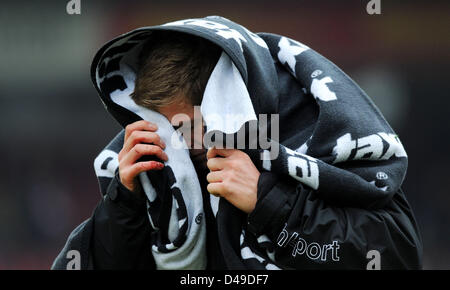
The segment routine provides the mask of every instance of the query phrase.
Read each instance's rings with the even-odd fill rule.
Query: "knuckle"
[[[236,167],[236,163],[235,160],[231,159],[226,159],[225,162],[224,161],[226,167],[230,169],[234,169]]]
[[[137,139],[139,136],[139,131],[135,131],[137,130],[133,131],[132,131],[130,135],[130,138],[133,139]]]
[[[155,154],[162,154],[163,151],[162,148],[161,148],[157,146],[153,146],[153,151],[154,149]]]
[[[133,149],[136,153],[140,155],[144,153],[145,151],[144,152],[144,148],[143,144],[136,144],[133,148]]]
[[[223,170],[221,173],[222,180],[225,181],[229,179],[229,172],[227,170]]]
[[[157,155],[159,151],[158,152],[158,147],[151,145],[149,146],[152,146],[148,148],[148,153],[153,155]]]
[[[161,139],[160,140],[160,136],[156,133],[153,133],[152,131],[151,135],[151,139],[154,141],[152,142],[159,143]]]
[[[219,185],[210,183],[209,185],[208,183],[207,189],[208,193],[209,191],[210,193],[215,195],[219,194],[218,186]]]
[[[232,172],[229,171],[224,173],[224,178],[225,182],[232,182],[236,179],[235,178],[234,172],[230,171]]]
[[[130,136],[130,134],[136,130],[136,123],[132,123],[127,125],[126,124],[125,131],[128,136]]]

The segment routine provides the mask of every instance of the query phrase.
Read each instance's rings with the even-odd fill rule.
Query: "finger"
[[[124,151],[127,152],[131,150],[136,144],[141,143],[151,143],[159,146],[163,149],[165,149],[165,144],[164,142],[157,133],[145,131],[138,131],[136,130],[131,133],[129,137],[125,142],[124,146],[123,147]]]
[[[146,131],[144,130],[151,131],[156,131],[158,128],[159,127],[155,124],[144,120],[141,120],[130,124],[125,127],[125,132],[124,141],[126,141],[133,131],[138,130]]]
[[[130,180],[134,179],[139,173],[148,171],[153,170],[161,170],[164,166],[164,164],[160,162],[156,161],[148,161],[144,162],[139,162],[134,164],[130,167],[129,168],[127,174],[129,174],[129,176]]]
[[[207,152],[207,157],[206,155],[207,159],[208,159],[216,157],[217,154],[216,153],[215,147],[211,147],[213,148],[209,148]]]
[[[212,194],[216,196],[223,196],[224,192],[224,187],[222,183],[209,183],[207,186],[207,191],[211,194]]]
[[[145,155],[148,155],[155,156],[164,161],[168,161],[168,157],[166,154],[160,147],[155,145],[141,144],[136,144],[125,156],[122,161],[125,165],[134,163],[137,160],[141,157]]]
[[[222,170],[223,169],[225,164],[223,163],[225,162],[224,158],[212,158],[207,161],[207,167],[212,171]]]
[[[207,156],[208,160],[209,158],[213,158],[217,156],[226,157],[228,157],[237,151],[237,149],[220,149],[213,147],[208,150]]]
[[[223,178],[223,173],[220,171],[214,171],[207,174],[206,178],[209,183],[222,182]]]

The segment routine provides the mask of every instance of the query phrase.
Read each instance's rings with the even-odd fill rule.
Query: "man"
[[[364,93],[343,73],[327,60],[302,44],[276,35],[254,33],[220,16],[201,19],[191,19],[133,31],[108,43],[97,53],[92,66],[93,80],[107,109],[125,128],[96,159],[95,168],[104,197],[91,218],[74,230],[65,247],[54,263],[53,269],[67,268],[68,251],[75,249],[81,253],[81,269],[310,269],[421,268],[421,241],[413,215],[400,187],[407,167],[406,153],[395,134]],[[248,146],[256,138],[246,131],[247,146],[222,149],[214,134],[217,146],[205,149],[205,138],[212,132],[236,136],[255,118],[259,114],[259,123],[263,123],[262,114],[278,115],[280,127],[271,119],[271,147],[265,148]],[[175,146],[177,133],[181,133],[190,155]],[[233,118],[238,112],[246,116],[229,130]],[[226,116],[222,125],[212,124],[212,114],[218,117]],[[265,136],[259,126],[257,137]]]

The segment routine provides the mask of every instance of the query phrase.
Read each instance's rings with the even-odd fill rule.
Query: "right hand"
[[[156,124],[151,123],[147,121],[141,120],[128,125],[125,129],[124,144],[122,150],[118,153],[119,167],[119,175],[121,183],[128,189],[133,192],[135,192],[137,188],[137,177],[139,173],[151,170],[159,170],[165,167],[163,163],[156,161],[149,161],[135,162],[145,155],[154,155],[163,161],[167,161],[168,157],[164,151],[165,147],[165,143],[160,138],[156,132],[158,128]],[[152,143],[150,144],[140,144],[142,143]]]

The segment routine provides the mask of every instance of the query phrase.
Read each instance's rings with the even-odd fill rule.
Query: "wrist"
[[[112,201],[116,203],[120,203],[124,205],[129,208],[137,208],[145,205],[146,197],[144,192],[139,184],[136,186],[134,191],[129,190],[126,186],[121,183],[119,174],[118,169],[115,175],[109,186],[107,194]]]

